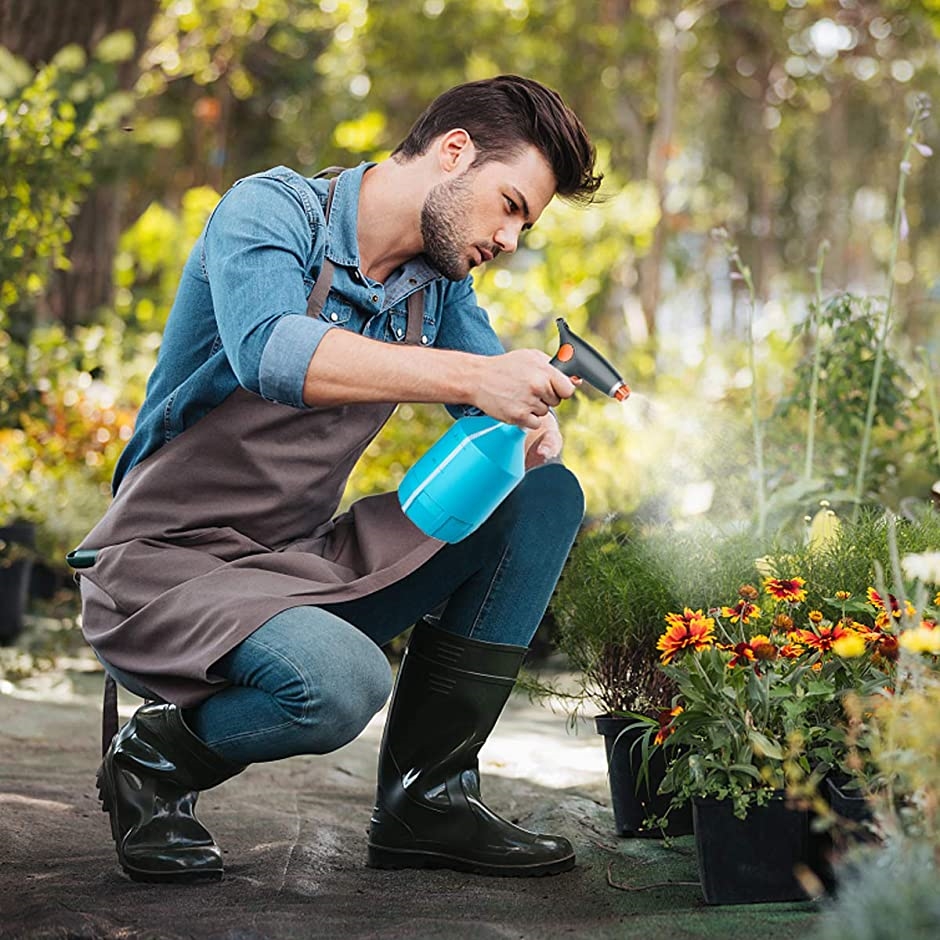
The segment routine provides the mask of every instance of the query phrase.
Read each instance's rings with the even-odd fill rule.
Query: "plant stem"
[[[806,457],[804,471],[804,481],[808,483],[812,477],[814,457],[815,427],[817,414],[819,377],[821,358],[821,345],[819,341],[819,321],[822,304],[822,273],[826,251],[828,250],[828,243],[824,240],[818,248],[815,272],[815,299],[811,311],[810,330],[814,347],[807,424]]]
[[[755,345],[753,331],[755,308],[755,291],[751,272],[748,266],[742,264],[738,257],[737,262],[738,269],[747,286],[749,305],[747,323],[747,337],[748,363],[751,376],[751,410],[757,480],[757,535],[760,540],[764,538],[766,527],[767,505],[763,447],[763,429],[758,411],[759,403]]]
[[[891,325],[896,282],[895,271],[901,237],[901,225],[904,212],[904,196],[907,178],[910,171],[910,161],[920,123],[923,119],[923,107],[919,100],[915,105],[911,121],[907,131],[907,137],[899,169],[897,194],[895,203],[891,244],[888,268],[888,291],[882,327],[878,339],[855,483],[853,519],[857,520],[864,491],[872,432],[886,344]]]

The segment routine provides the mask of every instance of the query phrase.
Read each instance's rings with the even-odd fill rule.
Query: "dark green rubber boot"
[[[180,707],[169,704],[147,704],[139,708],[113,739],[96,776],[103,810],[109,814],[119,862],[126,874],[135,881],[168,881],[183,882],[221,879],[223,872],[221,853],[211,835],[193,815],[198,792],[218,785],[244,769],[224,761],[193,734],[184,721]]]
[[[447,868],[495,876],[542,876],[571,870],[576,860],[571,844],[564,838],[531,833],[496,815],[481,799],[477,754],[492,730],[510,694],[526,651],[523,647],[482,642],[453,635],[423,621],[416,626],[402,661],[385,729],[379,761],[377,796],[369,833],[368,864],[376,868]]]

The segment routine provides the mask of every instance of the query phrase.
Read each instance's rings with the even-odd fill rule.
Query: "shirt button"
[[[371,301],[376,304],[379,300],[379,297],[376,293],[371,296]]]
[[[330,316],[331,321],[335,322],[338,320],[338,316],[336,313],[332,313]]]
[[[396,333],[396,334],[400,339],[403,335],[403,329],[401,328],[397,328]]]
[[[409,277],[409,284],[414,285],[418,284],[417,283],[417,279],[413,277]]]
[[[429,341],[427,336],[422,334],[421,339],[421,343],[425,345],[427,345]]]

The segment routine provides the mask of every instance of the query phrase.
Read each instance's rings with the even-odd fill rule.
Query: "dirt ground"
[[[15,683],[0,681],[0,938],[216,938],[234,940],[261,938],[569,938],[749,938],[760,932],[781,939],[811,936],[817,911],[811,903],[718,908],[705,906],[698,884],[691,836],[672,841],[622,839],[615,836],[605,775],[602,740],[586,725],[575,735],[566,728],[566,717],[516,694],[481,756],[484,795],[492,807],[525,827],[567,835],[579,853],[573,872],[542,879],[499,879],[442,871],[377,871],[365,867],[365,846],[383,712],[354,743],[333,754],[255,766],[200,798],[200,815],[225,851],[226,875],[221,883],[197,886],[143,885],[128,881],[118,868],[107,821],[96,800],[94,773],[99,760],[101,676],[86,659],[61,672]],[[139,703],[129,696],[121,702],[125,717]]]

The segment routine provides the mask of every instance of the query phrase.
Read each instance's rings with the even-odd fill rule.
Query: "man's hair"
[[[589,203],[600,186],[602,175],[594,172],[596,151],[581,121],[556,92],[533,80],[514,75],[502,75],[492,78],[458,85],[439,96],[416,121],[406,137],[393,152],[393,156],[409,159],[424,154],[434,139],[456,127],[468,131],[477,151],[474,167],[492,160],[512,159],[527,145],[532,145],[543,155],[554,173],[558,195],[573,202]]]

